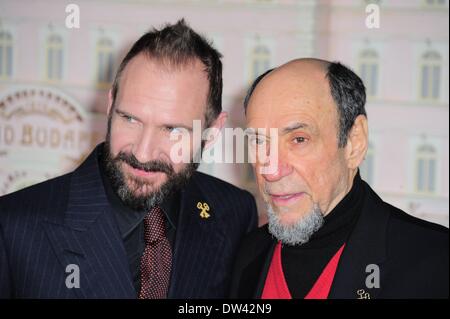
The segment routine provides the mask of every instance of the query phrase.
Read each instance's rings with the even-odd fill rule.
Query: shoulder
[[[250,250],[257,250],[257,248],[265,244],[267,244],[271,243],[275,240],[269,232],[268,228],[268,224],[265,224],[248,233],[244,238],[242,242],[242,248],[244,248]]]
[[[236,193],[246,193],[250,194],[249,192],[219,178],[197,171],[194,174],[192,178],[194,182],[198,183],[202,189],[208,189],[211,187],[216,190],[220,190],[225,192]]]
[[[247,234],[242,241],[234,262],[233,273],[230,292],[230,296],[233,298],[253,298],[260,280],[260,274],[265,272],[264,269],[271,251],[275,246],[276,242],[268,232],[268,226],[265,225]]]
[[[448,228],[413,216],[394,206],[385,202],[366,184],[366,205],[365,212],[371,216],[370,223],[376,224],[381,220],[386,220],[385,229],[389,247],[399,247],[406,252],[409,246],[413,250],[421,249],[432,245],[439,250],[448,246]],[[369,227],[375,227],[372,225],[366,225]],[[381,228],[377,230],[383,231]],[[370,221],[366,220],[366,223]]]
[[[40,214],[45,211],[50,212],[54,206],[66,201],[70,183],[71,173],[69,173],[22,189],[18,191],[0,197],[0,220],[10,218],[8,217],[20,218],[24,216],[28,216],[39,213]]]
[[[418,218],[410,215],[400,209],[381,200],[373,191],[369,196],[371,202],[370,213],[373,217],[372,223],[382,219],[386,221],[385,227],[375,230],[385,237],[385,242],[380,242],[385,250],[385,263],[384,270],[388,269],[385,280],[389,281],[393,296],[398,294],[399,289],[409,282],[406,290],[401,292],[413,296],[437,296],[448,294],[448,283],[449,251],[448,228]],[[384,292],[389,296],[389,288]]]
[[[253,230],[246,235],[241,242],[240,247],[237,258],[238,262],[244,264],[248,264],[252,262],[255,258],[259,258],[260,255],[264,255],[267,251],[275,242],[275,240],[269,232],[267,223],[262,226]]]
[[[449,244],[448,229],[442,226],[411,216],[399,209],[388,204],[385,204],[390,212],[389,220],[386,230],[387,243],[386,241],[385,282],[391,283],[384,291],[386,297],[402,295],[417,298],[441,298],[448,295]]]
[[[448,234],[448,228],[437,224],[426,221],[410,215],[403,211],[389,204],[385,203],[390,212],[390,217],[387,231],[387,235],[390,241],[392,250],[398,250],[399,254],[409,253],[412,255],[416,255],[420,253],[422,257],[428,256],[430,257],[447,256],[448,261],[448,251],[449,247]]]
[[[223,202],[227,202],[231,201],[238,205],[253,205],[254,201],[253,195],[248,191],[237,187],[225,181],[220,179],[200,172],[197,172],[193,175],[192,180],[201,190],[204,193],[218,201]]]
[[[223,220],[222,227],[230,227],[229,231],[233,232],[243,227],[243,233],[246,233],[256,227],[258,218],[256,202],[252,194],[246,190],[237,187],[229,183],[217,178],[200,172],[196,172],[187,186],[186,191],[190,200],[202,197],[214,208],[217,214]]]

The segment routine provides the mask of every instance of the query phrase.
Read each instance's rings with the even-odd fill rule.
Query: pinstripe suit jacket
[[[0,198],[0,298],[136,298],[124,245],[104,190],[98,166],[97,149],[73,172]],[[231,269],[236,250],[243,235],[256,226],[257,215],[254,198],[248,193],[213,177],[197,172],[183,192],[174,252],[171,280],[168,294],[169,298],[219,298],[228,296]],[[66,283],[75,272],[66,266],[76,264],[79,269],[79,288],[68,288]],[[198,201],[209,203],[211,216],[206,219],[199,217]]]

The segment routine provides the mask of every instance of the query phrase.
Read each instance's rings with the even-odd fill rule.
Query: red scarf
[[[276,247],[274,253],[266,280],[262,296],[261,299],[293,299],[289,291],[282,268],[281,255],[281,243],[279,242]],[[345,246],[344,243],[328,263],[315,283],[310,291],[305,297],[305,299],[327,299],[337,268],[339,260]]]

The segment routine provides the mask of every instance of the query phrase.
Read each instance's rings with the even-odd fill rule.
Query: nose
[[[288,155],[283,153],[280,147],[277,154],[270,153],[267,163],[262,168],[260,165],[260,173],[266,181],[270,182],[274,182],[279,180],[286,176],[290,175],[292,173],[293,169],[288,160]]]
[[[161,147],[160,139],[154,130],[150,128],[145,128],[142,132],[137,138],[137,139],[133,145],[133,153],[136,158],[139,162],[144,163],[154,160],[159,159],[161,155]]]
[[[285,162],[279,162],[278,164],[272,167],[268,166],[269,167],[265,167],[265,171],[261,174],[266,181],[270,182],[274,182],[279,180],[286,176],[290,175],[292,172],[292,166]]]

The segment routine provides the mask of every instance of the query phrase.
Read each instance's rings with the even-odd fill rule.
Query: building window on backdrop
[[[424,194],[435,194],[437,181],[436,179],[437,175],[437,153],[434,147],[428,144],[424,144],[419,146],[416,152],[416,192]]]
[[[113,42],[108,37],[103,37],[98,40],[96,47],[97,65],[97,78],[96,76],[97,83],[97,87],[101,89],[109,88],[113,80],[114,64],[114,51]]]
[[[359,58],[359,73],[366,87],[366,93],[368,98],[375,98],[378,94],[379,70],[379,57],[376,51],[371,49],[367,49],[360,53]]]
[[[46,46],[46,71],[45,76],[47,81],[53,82],[57,82],[63,79],[63,60],[64,50],[63,41],[61,36],[57,34],[52,34],[48,36]]]
[[[0,29],[0,79],[10,79],[12,76],[13,54],[13,40],[12,35],[8,32]]]
[[[369,185],[373,186],[374,178],[374,148],[372,143],[369,143],[368,149],[364,160],[361,164],[359,168],[362,179],[366,181]]]
[[[423,0],[423,4],[427,7],[432,8],[441,8],[446,6],[446,4],[447,0]]]
[[[438,101],[440,97],[440,91],[442,71],[442,59],[439,53],[433,51],[429,51],[422,55],[420,63],[420,99],[428,101]]]
[[[258,44],[253,49],[251,53],[251,68],[250,77],[249,81],[251,82],[270,68],[271,62],[271,54],[269,49],[266,45]]]

